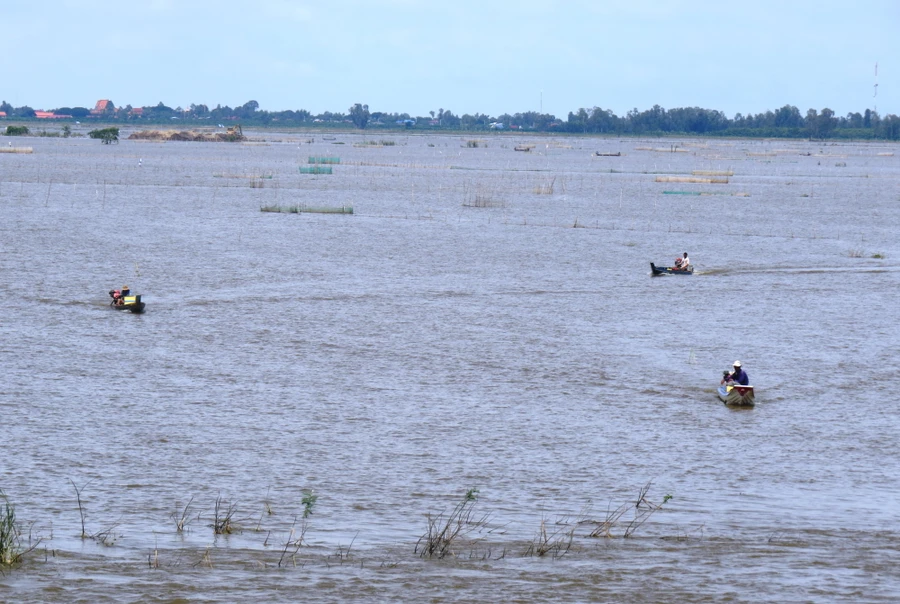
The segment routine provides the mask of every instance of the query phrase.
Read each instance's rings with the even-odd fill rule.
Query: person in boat
[[[687,270],[690,264],[690,260],[687,252],[684,252],[683,257],[676,259],[676,264],[675,266],[676,270]]]
[[[113,297],[115,305],[125,305],[125,297],[130,295],[130,289],[128,285],[124,285],[121,290],[114,290]]]
[[[749,376],[743,369],[740,361],[736,360],[734,363],[732,372],[726,372],[721,383],[726,384],[730,382],[741,385],[749,385]]]

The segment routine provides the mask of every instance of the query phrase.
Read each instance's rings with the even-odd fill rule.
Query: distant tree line
[[[729,119],[722,111],[692,107],[665,109],[657,105],[643,111],[633,109],[622,116],[601,107],[583,108],[568,113],[565,121],[551,114],[528,112],[492,116],[478,113],[459,116],[442,108],[425,116],[412,116],[406,113],[370,112],[368,105],[356,103],[345,113],[324,112],[315,116],[305,109],[277,111],[260,110],[258,102],[251,100],[237,107],[217,105],[214,109],[202,104],[171,108],[161,102],[154,106],[135,108],[130,105],[117,107],[110,101],[99,115],[86,107],[62,107],[52,110],[55,114],[72,116],[74,120],[91,119],[116,122],[162,123],[185,122],[191,125],[217,125],[237,120],[247,125],[373,129],[406,129],[453,131],[506,130],[592,134],[658,136],[677,135],[828,139],[900,139],[900,117],[891,113],[883,117],[871,109],[838,117],[831,109],[808,109],[804,115],[796,106],[786,105],[775,111],[744,115],[740,113]],[[22,120],[36,119],[32,107],[13,107],[4,100],[0,108],[10,118]]]

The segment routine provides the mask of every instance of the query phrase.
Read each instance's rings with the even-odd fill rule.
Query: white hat
[[[733,365],[736,367],[740,367],[742,366],[740,361],[738,360],[736,360]]]

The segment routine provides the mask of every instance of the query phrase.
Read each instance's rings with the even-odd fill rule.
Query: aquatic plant
[[[446,518],[443,513],[434,516],[426,513],[427,528],[426,532],[417,542],[414,551],[422,557],[442,559],[452,553],[452,547],[454,543],[487,525],[488,515],[473,519],[473,510],[477,501],[478,491],[477,487],[467,490],[461,501],[457,504]]]
[[[296,562],[294,557],[302,546],[304,537],[308,526],[305,520],[301,522],[299,529],[296,528],[296,516],[291,527],[278,562],[278,567],[281,567],[289,551],[292,563],[296,567]]]
[[[76,493],[76,497],[81,521],[81,538],[85,539],[89,537],[86,532],[85,525],[85,514],[81,498],[81,490],[71,478],[70,481],[74,488]]]
[[[180,533],[184,531],[185,527],[189,525],[190,521],[189,517],[191,509],[191,505],[193,501],[193,496],[183,507],[179,507],[176,501],[176,508],[171,517],[175,520],[176,526],[176,530]]]
[[[574,538],[575,527],[565,525],[555,530],[548,533],[546,519],[542,518],[538,533],[526,551],[524,556],[537,556],[542,557],[551,553],[553,558],[560,558],[570,551]]]
[[[624,527],[623,537],[628,538],[657,511],[673,497],[668,494],[664,496],[662,503],[654,504],[646,498],[652,483],[647,483],[639,492],[637,499],[633,502],[624,503],[613,510],[608,508],[604,521],[594,521],[595,527],[589,536],[613,538],[612,530],[629,510],[633,510],[634,516]]]
[[[554,186],[556,178],[555,175],[549,182],[540,184],[534,188],[533,192],[536,194],[541,194],[552,195],[554,191]]]
[[[26,548],[21,542],[21,531],[16,521],[15,507],[0,489],[0,568],[13,566],[21,562],[24,556],[36,548],[41,540],[39,539],[30,543]]]
[[[236,504],[223,501],[221,497],[217,497],[214,510],[214,520],[212,525],[215,535],[231,534],[237,529],[234,516],[237,510]]]
[[[94,533],[89,533],[86,531],[85,516],[85,510],[83,504],[81,495],[83,488],[87,486],[90,482],[82,487],[78,487],[76,483],[70,479],[70,481],[76,493],[76,497],[81,523],[81,533],[80,537],[83,539],[90,539],[109,547],[114,546],[120,535],[115,530],[119,523],[114,523]]]
[[[309,490],[307,491],[303,491],[304,496],[301,500],[301,504],[304,506],[303,517],[304,519],[309,517],[312,513],[314,507],[318,497],[313,491]]]

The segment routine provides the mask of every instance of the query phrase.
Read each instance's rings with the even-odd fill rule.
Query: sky
[[[0,29],[4,51],[0,64],[0,100],[45,111],[61,107],[93,107],[98,99],[110,99],[115,105],[188,107],[192,104],[239,106],[253,99],[266,111],[296,110],[346,112],[355,103],[367,104],[370,110],[423,116],[443,108],[457,115],[481,113],[491,116],[536,110],[562,119],[581,108],[601,107],[621,116],[634,109],[692,107],[719,110],[730,118],[794,105],[801,110],[830,108],[839,116],[875,107],[881,115],[900,114],[900,5],[897,0],[750,0],[554,0],[317,0],[148,0],[106,3],[65,0],[0,0]]]

